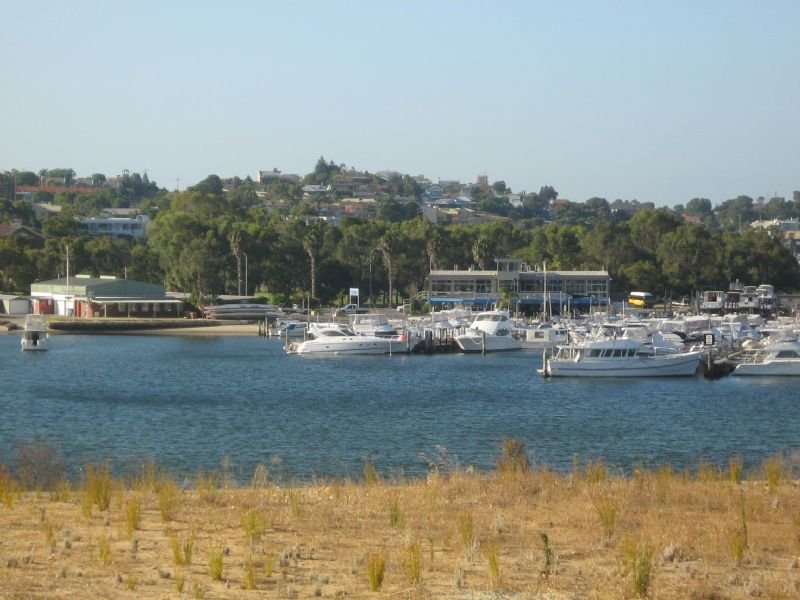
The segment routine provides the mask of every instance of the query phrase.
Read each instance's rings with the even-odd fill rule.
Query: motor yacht
[[[761,344],[755,347],[751,346],[743,353],[741,361],[736,366],[732,374],[736,375],[791,376],[800,376],[800,342],[796,338],[790,339],[775,337],[773,338],[765,338]]]
[[[512,335],[514,323],[507,310],[492,310],[478,313],[473,322],[463,334],[455,336],[454,340],[461,351],[466,353],[477,352],[488,352],[521,350],[523,344]]]
[[[699,350],[680,352],[669,351],[661,352],[639,339],[625,337],[619,338],[590,339],[581,343],[559,346],[554,356],[543,355],[543,367],[538,372],[546,377],[639,377],[690,376],[695,375],[698,370],[703,352]]]
[[[286,354],[313,355],[355,355],[388,354],[408,352],[408,344],[405,336],[380,337],[376,336],[358,335],[351,331],[338,327],[330,326],[328,327],[313,327],[309,329],[307,338],[303,341],[294,341],[285,346]]]

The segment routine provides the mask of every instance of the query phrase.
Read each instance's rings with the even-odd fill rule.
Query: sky
[[[302,175],[312,171],[319,157],[369,172],[390,170],[437,179],[473,181],[482,173],[520,193],[552,185],[562,197],[579,203],[594,196],[675,206],[700,196],[717,204],[740,195],[790,198],[800,187],[800,2],[793,0],[592,1],[318,0],[226,0],[50,1],[3,0],[0,54],[4,57],[0,90],[0,171],[69,167],[80,176],[145,172],[162,187],[184,189],[211,174],[242,177],[273,168]]]

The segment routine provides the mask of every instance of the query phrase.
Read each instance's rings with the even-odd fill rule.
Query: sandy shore
[[[194,336],[238,336],[243,335],[258,336],[259,327],[257,323],[238,323],[233,323],[217,324],[209,326],[186,327],[176,328],[150,329],[127,332],[127,333],[141,335],[171,335]]]
[[[186,320],[165,319],[161,320],[114,319],[104,320],[99,319],[83,320],[79,319],[68,322],[69,328],[60,329],[67,323],[59,319],[48,320],[48,332],[53,335],[74,334],[182,335],[187,336],[221,336],[258,335],[259,327],[257,322],[234,321]],[[19,335],[24,327],[24,316],[5,316],[0,317],[0,333],[5,333]]]

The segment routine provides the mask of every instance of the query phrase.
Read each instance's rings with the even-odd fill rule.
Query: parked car
[[[349,304],[339,308],[335,312],[336,316],[341,316],[357,314],[365,314],[369,312],[369,309],[365,307],[360,307],[355,304]]]
[[[304,315],[308,314],[308,309],[302,306],[295,304],[291,304],[293,305],[282,308],[283,312],[290,314],[299,314]]]

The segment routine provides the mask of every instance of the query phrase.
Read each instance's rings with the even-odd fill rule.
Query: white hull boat
[[[463,334],[455,336],[454,340],[461,351],[467,353],[522,350],[522,345],[519,340],[515,339],[512,334],[514,326],[514,322],[507,311],[497,310],[478,313],[473,322]]]
[[[795,340],[776,341],[747,355],[734,369],[733,375],[746,376],[800,376],[800,342]]]
[[[374,336],[356,335],[352,332],[335,327],[309,329],[309,340],[292,342],[284,348],[287,354],[310,355],[366,355],[404,353],[408,351],[408,344],[405,336],[382,337]]]
[[[21,340],[21,349],[24,351],[44,351],[48,349],[48,335],[46,331],[46,321],[44,315],[35,315],[31,314],[26,316],[24,329]]]
[[[587,341],[579,345],[559,346],[555,356],[549,357],[545,354],[543,360],[543,367],[539,372],[546,377],[664,377],[693,376],[697,373],[703,352],[699,350],[683,352],[654,353],[639,340],[627,338],[609,339]]]

